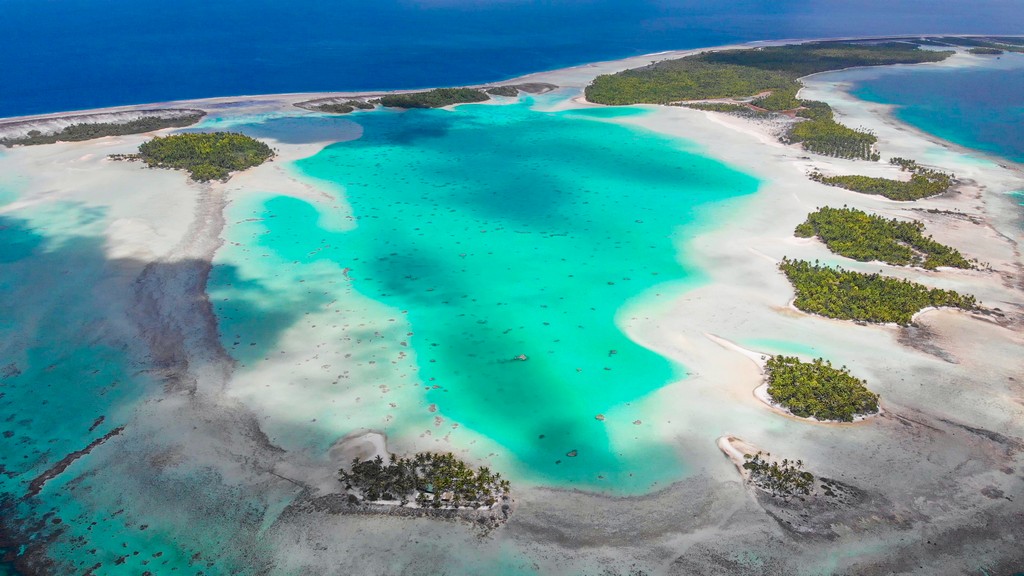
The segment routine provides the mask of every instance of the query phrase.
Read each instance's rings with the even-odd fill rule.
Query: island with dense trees
[[[968,53],[976,55],[1002,55],[1004,52],[1004,50],[999,48],[985,47],[972,47],[967,50]]]
[[[873,66],[941,61],[951,55],[952,51],[921,50],[918,46],[902,42],[873,43],[814,42],[802,44],[707,52],[678,59],[655,62],[648,66],[597,77],[585,90],[586,99],[596,103],[614,105],[645,103],[665,104],[695,100],[752,98],[754,106],[771,111],[793,111],[802,121],[796,123],[780,138],[787,143],[800,143],[804,149],[814,153],[852,159],[876,160],[880,157],[873,147],[877,138],[869,132],[850,128],[835,121],[830,107],[822,102],[800,100],[796,96],[802,85],[798,78],[815,73],[858,66]],[[736,109],[723,109],[732,113]]]
[[[742,467],[749,475],[749,481],[756,487],[776,497],[780,497],[787,500],[791,498],[810,495],[815,486],[815,478],[813,474],[804,470],[802,460],[791,461],[786,458],[779,462],[767,460],[770,455],[759,451],[755,454],[745,454]]]
[[[517,97],[519,93],[519,89],[512,85],[505,85],[501,86],[496,86],[485,89],[485,92],[492,95],[508,97]]]
[[[786,143],[799,143],[807,151],[827,156],[850,159],[877,161],[881,155],[873,148],[878,139],[874,134],[864,130],[855,130],[835,121],[833,111],[827,103],[816,101],[800,101],[802,106],[796,110],[796,115],[804,120],[793,125],[780,139]]]
[[[79,142],[109,136],[119,136],[144,133],[167,128],[185,127],[195,124],[207,114],[201,110],[153,110],[144,112],[146,115],[118,121],[118,116],[131,113],[116,113],[79,116],[83,121],[73,123],[55,131],[44,131],[37,129],[32,129],[19,136],[0,136],[0,145],[8,147],[19,145],[35,145],[52,144],[58,142]],[[89,121],[90,118],[103,118],[108,116],[110,120],[100,121]]]
[[[916,221],[903,221],[888,219],[852,208],[840,208],[824,207],[808,215],[807,220],[795,228],[795,236],[804,238],[819,237],[832,252],[861,262],[880,261],[897,266],[917,266],[930,270],[942,266],[966,269],[974,267],[957,250],[937,242],[929,236],[924,236],[924,225]]]
[[[379,456],[371,460],[354,459],[349,470],[339,470],[340,479],[348,492],[350,504],[366,502],[374,503],[391,502],[403,506],[438,509],[452,509],[467,508],[471,509],[490,508],[509,499],[510,483],[499,474],[482,466],[474,469],[450,453],[441,454],[421,452],[410,458],[400,458],[393,455],[387,463]]]
[[[372,104],[366,101],[350,99],[342,102],[327,101],[310,105],[308,109],[321,112],[335,114],[347,114],[357,109],[366,110],[371,110],[376,107]]]
[[[794,96],[799,87],[798,78],[815,73],[858,66],[873,66],[942,61],[954,52],[922,50],[915,46],[899,42],[868,44],[833,42],[810,42],[812,43],[706,52],[677,59],[655,62],[648,66],[597,77],[585,90],[586,99],[599,104],[624,105],[643,103],[660,104],[689,100],[753,97],[765,92],[781,91]]]
[[[727,102],[691,102],[677,105],[697,110],[725,113],[750,118],[763,118],[771,115],[771,113],[756,108],[749,105]]]
[[[795,357],[773,356],[767,360],[765,367],[767,393],[770,399],[796,416],[826,421],[852,422],[856,417],[878,413],[878,396],[867,389],[864,381],[853,376],[845,367],[835,368],[827,361],[821,358],[805,363]]]
[[[140,145],[138,154],[126,155],[112,155],[111,158],[117,160],[141,160],[152,168],[180,169],[188,171],[192,179],[199,182],[214,180],[227,180],[231,173],[259,165],[274,156],[274,152],[267,144],[239,133],[214,132],[212,133],[187,133],[155,138]]]
[[[911,201],[933,196],[947,192],[954,183],[954,175],[920,166],[915,161],[896,157],[889,162],[900,167],[902,171],[911,173],[910,180],[903,180],[857,175],[826,176],[816,171],[808,175],[813,180],[828,185],[866,194],[883,196],[892,200],[903,201]]]
[[[385,107],[404,108],[438,108],[456,104],[481,102],[489,100],[489,96],[481,90],[473,88],[440,88],[422,92],[395,94],[391,94],[380,97],[376,102]]]
[[[974,310],[978,308],[975,298],[969,295],[962,295],[954,291],[929,288],[917,283],[874,274],[865,274],[803,261],[784,258],[779,266],[794,287],[797,294],[793,303],[799,310],[831,318],[876,323],[896,323],[902,325],[910,325],[916,313],[927,307],[952,307],[967,310]]]
[[[968,52],[978,54],[992,54],[1006,52],[1024,52],[1024,41],[1019,37],[959,37],[943,36],[929,39],[931,44],[937,46],[947,46],[968,47]]]

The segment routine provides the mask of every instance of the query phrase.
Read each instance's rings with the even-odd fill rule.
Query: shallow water
[[[616,320],[629,303],[679,291],[702,280],[678,248],[683,239],[716,222],[701,221],[702,206],[755,191],[758,182],[698,154],[685,143],[613,123],[620,114],[643,114],[634,108],[544,113],[524,103],[509,106],[463,106],[454,111],[373,112],[337,121],[314,120],[320,128],[352,136],[355,122],[365,131],[363,138],[335,145],[296,165],[307,177],[338,184],[355,214],[268,192],[236,198],[225,238],[247,242],[220,250],[209,288],[220,317],[223,342],[245,369],[260,370],[283,343],[281,334],[329,311],[350,320],[357,312],[331,303],[375,302],[364,338],[368,352],[352,362],[380,365],[379,382],[391,382],[395,350],[408,350],[414,369],[405,372],[421,402],[395,409],[392,433],[405,434],[434,414],[469,428],[509,454],[510,475],[555,485],[633,494],[686,474],[689,464],[678,460],[674,447],[657,443],[646,424],[634,426],[629,404],[679,376],[686,370],[630,342]],[[20,498],[29,480],[66,454],[127,420],[152,382],[125,358],[123,345],[100,338],[95,328],[110,320],[100,279],[107,265],[102,246],[107,215],[77,205],[60,204],[37,210],[20,210],[0,224],[0,298],[13,312],[2,317],[4,363],[14,360],[21,374],[4,379],[0,407],[12,437],[0,439],[9,476],[0,473],[0,496]],[[102,559],[107,574],[134,574],[212,565],[208,573],[246,572],[230,552],[230,531],[245,520],[259,525],[259,509],[210,514],[215,521],[194,524],[175,514],[174,497],[230,502],[238,495],[189,493],[196,478],[171,473],[163,486],[183,486],[161,509],[140,509],[135,502],[154,502],[154,486],[134,485],[101,469],[106,453],[99,450],[47,485],[40,497],[19,505],[17,516],[34,519],[58,510],[67,530],[52,548],[52,555],[81,570]],[[321,449],[356,425],[322,419],[321,428],[305,427],[310,445]],[[749,348],[792,353],[814,352],[795,343],[761,339],[740,342]],[[266,121],[263,134],[302,133],[301,123]],[[86,272],[75,285],[61,281],[68,268]],[[91,432],[87,431],[101,414],[107,417]],[[373,376],[361,385],[376,389]]]
[[[823,352],[816,346],[800,342],[767,338],[753,338],[751,339],[745,339],[739,342],[740,345],[747,349],[768,354],[775,354],[796,355],[801,357],[805,360],[822,356]]]
[[[18,217],[0,216],[0,300],[5,304],[0,326],[0,356],[4,364],[0,382],[0,442],[3,448],[0,500],[9,526],[27,529],[12,518],[38,519],[42,514],[52,514],[50,521],[40,526],[38,536],[59,529],[67,537],[54,543],[54,556],[82,570],[101,559],[112,561],[123,543],[146,545],[156,531],[135,542],[125,526],[132,514],[119,517],[110,513],[128,504],[118,500],[119,490],[108,490],[112,480],[88,468],[89,458],[74,463],[67,471],[45,484],[39,496],[27,501],[15,501],[28,492],[31,480],[56,464],[59,459],[129,421],[132,406],[145,394],[148,379],[134,371],[121,341],[111,338],[103,326],[120,320],[111,313],[109,295],[104,293],[103,282],[112,264],[105,259],[101,234],[105,225],[103,212],[63,202],[19,211]],[[98,548],[98,553],[85,553],[87,548]],[[74,538],[91,543],[86,548]]]
[[[903,122],[956,144],[994,154],[1018,162],[1024,162],[1024,134],[1021,129],[1024,118],[1024,103],[1019,96],[1024,90],[1024,54],[1007,53],[999,57],[987,56],[977,66],[970,68],[954,68],[935,66],[880,68],[849,73],[855,83],[850,92],[855,96],[867,101],[896,105],[895,116]]]
[[[454,110],[384,111],[352,117],[365,130],[361,139],[333,145],[296,165],[305,175],[341,185],[356,219],[351,231],[319,227],[324,214],[301,199],[268,196],[252,203],[246,223],[259,246],[227,248],[218,258],[246,263],[239,268],[276,287],[262,298],[289,300],[313,310],[334,299],[348,277],[356,291],[402,314],[393,332],[375,337],[397,339],[417,356],[422,401],[443,417],[485,436],[513,456],[515,475],[549,483],[626,493],[641,492],[686,473],[673,448],[656,443],[648,427],[631,424],[630,402],[680,377],[683,368],[628,340],[615,321],[625,303],[651,291],[674,292],[701,279],[673,246],[705,224],[696,220],[700,205],[755,191],[758,181],[687,149],[685,143],[607,121],[619,116],[645,113],[637,109],[550,113],[531,110],[529,101],[505,106],[462,106]],[[231,301],[218,303],[226,345],[243,364],[258,360],[273,340],[266,316],[248,316],[239,303],[247,301],[242,279],[234,278]],[[614,409],[619,423],[596,418]],[[257,256],[268,265],[262,273],[253,263]],[[213,278],[212,293],[229,281]]]
[[[492,82],[532,72],[659,51],[720,45],[737,41],[919,33],[1018,33],[1024,26],[1024,11],[1008,0],[979,0],[969,3],[951,3],[945,0],[815,0],[779,0],[770,3],[754,0],[714,3],[702,0],[553,2],[441,0],[376,0],[372,2],[309,2],[297,7],[279,0],[199,0],[114,2],[110,0],[70,0],[59,4],[30,0],[4,0],[0,34],[13,49],[0,51],[0,69],[4,70],[4,90],[0,99],[0,117],[204,97],[318,91],[399,89]]]

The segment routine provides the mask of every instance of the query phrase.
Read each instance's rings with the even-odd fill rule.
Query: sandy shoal
[[[860,485],[892,500],[899,509],[941,520],[938,529],[954,528],[980,510],[1003,513],[1002,504],[978,493],[982,486],[996,486],[1008,495],[1019,496],[1022,488],[992,462],[1016,466],[1015,459],[962,430],[987,430],[1008,437],[1024,437],[1022,306],[1020,236],[1006,215],[1007,191],[1024,189],[1021,171],[929,138],[893,120],[885,107],[856,101],[843,92],[841,80],[809,78],[802,96],[832,103],[841,122],[875,130],[884,156],[918,157],[967,181],[957,192],[913,203],[895,202],[816,184],[805,177],[810,170],[896,176],[893,166],[813,156],[778,142],[768,125],[682,108],[651,107],[648,114],[615,121],[693,141],[701,151],[763,180],[759,193],[709,206],[702,214],[708,224],[698,236],[678,239],[677,250],[706,274],[707,282],[686,292],[646,293],[623,307],[617,321],[633,340],[685,366],[690,375],[641,399],[645,420],[694,467],[693,477],[662,493],[627,501],[522,485],[518,511],[507,530],[483,542],[456,528],[429,548],[440,566],[453,561],[449,546],[527,557],[552,572],[592,563],[597,555],[575,549],[580,541],[616,556],[653,558],[662,563],[693,547],[730,550],[736,541],[754,548],[785,533],[742,496],[735,467],[718,449],[717,439],[732,435],[776,453],[805,460],[817,473]],[[163,404],[150,403],[135,426],[195,438],[221,414],[246,413],[283,452],[237,435],[214,436],[192,456],[234,483],[273,499],[295,497],[301,488],[329,492],[337,465],[322,443],[300,438],[303,430],[331,442],[363,429],[386,433],[390,452],[445,448],[481,463],[502,463],[500,446],[430,414],[417,387],[367,368],[350,370],[351,385],[333,389],[324,382],[322,354],[343,363],[347,334],[315,319],[305,325],[292,327],[270,360],[249,369],[222,368],[223,381],[204,366],[189,369],[199,381],[197,396],[208,399],[201,421],[185,418],[184,401],[165,402],[177,411],[160,416]],[[106,253],[111,262],[109,294],[130,300],[135,279],[151,262],[203,257],[189,240],[209,189],[188,183],[182,173],[156,171],[104,159],[107,154],[132,152],[149,134],[10,150],[0,154],[0,173],[25,175],[16,201],[0,208],[3,215],[33,219],[37,209],[59,202],[100,209]],[[984,305],[1001,308],[1008,317],[1000,323],[945,309],[922,314],[918,327],[867,326],[806,315],[789,307],[794,292],[776,266],[783,256],[821,261],[861,271],[876,271],[975,294]],[[801,345],[864,378],[894,414],[850,427],[829,427],[778,416],[751,394],[761,380],[757,366],[740,352],[719,345],[707,333],[746,347],[749,340],[768,339]],[[988,271],[927,271],[848,261],[832,254],[818,241],[794,238],[792,229],[817,207],[847,205],[893,217],[923,219],[933,236],[992,266]],[[318,517],[314,522],[282,525],[272,534],[282,565],[327,568],[351,559],[354,550],[388,551],[391,538],[430,535],[432,523]],[[351,215],[342,192],[296,174],[287,163],[317,153],[329,140],[295,143],[273,141],[279,158],[213,187],[230,202],[269,191],[304,199],[325,212]],[[186,103],[224,117],[309,115],[291,104],[330,93],[199,100]],[[550,82],[578,92],[594,76],[692,52],[658,54],[531,75],[507,82]],[[783,552],[806,558],[807,565],[827,566],[832,554],[871,543],[881,556],[898,549],[889,527],[879,526],[869,533],[816,549],[788,543]],[[355,404],[361,403],[350,419],[324,421],[325,403]],[[420,411],[400,429],[389,429],[391,404]],[[629,533],[611,524],[633,518],[641,528]],[[383,321],[395,311],[378,311],[360,323]],[[955,503],[922,501],[922,494],[938,494]],[[897,416],[928,424],[924,428],[897,420]],[[589,106],[576,97],[560,106]],[[883,472],[894,467],[906,472],[897,477]],[[332,529],[350,539],[330,540]],[[612,440],[627,445],[630,437],[621,434]],[[267,479],[267,468],[286,479]],[[421,550],[402,539],[404,550]],[[659,523],[665,513],[675,524]],[[311,382],[298,390],[289,383]]]

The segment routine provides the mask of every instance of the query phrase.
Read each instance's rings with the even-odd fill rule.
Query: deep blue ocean
[[[700,0],[395,0],[288,2],[277,0],[134,0],[0,0],[0,37],[6,41],[0,53],[0,117],[215,96],[331,90],[395,89],[488,82],[570,65],[664,50],[764,39],[931,33],[1019,33],[1024,30],[1024,13],[1018,0],[979,0],[971,3],[942,0],[737,0],[729,3]]]
[[[968,69],[931,66],[907,68],[863,69],[855,73],[860,79],[855,82],[851,93],[860,99],[895,105],[894,115],[899,119],[924,131],[963,146],[984,151],[1018,162],[1024,162],[1024,60],[1024,54],[1007,54],[998,57],[988,56],[980,59],[977,67]]]

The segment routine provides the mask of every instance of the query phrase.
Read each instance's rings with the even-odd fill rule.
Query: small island
[[[390,94],[379,98],[376,102],[385,107],[402,108],[410,109],[415,108],[437,108],[464,103],[476,103],[490,100],[489,96],[481,90],[473,88],[440,88],[422,92],[395,94]]]
[[[491,95],[507,97],[517,97],[519,93],[519,89],[512,85],[505,85],[501,86],[496,86],[485,89],[486,93]]]
[[[923,236],[924,224],[914,221],[910,222],[888,219],[852,208],[840,208],[824,207],[808,215],[806,221],[795,228],[795,236],[805,238],[817,237],[834,253],[862,262],[879,261],[898,266],[918,266],[930,270],[942,266],[969,269],[974,267],[957,250],[937,242],[929,236]]]
[[[139,146],[139,153],[130,155],[111,155],[112,160],[141,160],[152,168],[180,169],[188,171],[192,180],[199,182],[215,180],[226,181],[232,172],[244,170],[261,164],[274,156],[274,152],[267,144],[239,133],[215,132],[211,133],[188,133],[155,138]]]
[[[736,115],[746,117],[765,117],[770,115],[770,112],[758,109],[752,105],[728,102],[711,101],[705,102],[690,102],[680,105],[692,109],[711,112],[717,112]]]
[[[832,157],[876,161],[880,158],[880,154],[873,148],[878,139],[873,133],[862,130],[855,130],[835,121],[833,111],[827,103],[800,100],[800,107],[795,111],[796,116],[805,120],[796,123],[781,137],[781,141],[788,144],[799,143],[806,151]]]
[[[796,97],[802,85],[798,78],[815,73],[859,66],[874,66],[942,61],[955,52],[948,51],[921,50],[918,46],[902,42],[867,44],[835,42],[813,42],[804,44],[708,52],[597,77],[585,90],[587,100],[598,104],[623,105],[642,103],[665,104],[698,100],[745,99],[752,111],[785,112],[797,119],[780,138],[784,143],[798,143],[809,152],[848,159],[879,160],[879,154],[873,147],[878,138],[868,131],[852,129],[835,121],[831,107],[823,102],[803,100]],[[740,111],[731,100],[709,108],[698,109],[735,113]]]
[[[857,175],[825,176],[819,172],[813,172],[808,176],[813,180],[830,186],[834,186],[865,194],[880,195],[892,200],[911,201],[933,196],[947,192],[954,182],[953,175],[919,166],[915,161],[897,157],[890,160],[891,164],[899,166],[902,171],[912,173],[908,181]]]
[[[976,55],[1000,55],[1004,54],[1004,50],[999,48],[985,47],[972,47],[967,50],[968,53]]]
[[[351,99],[343,102],[325,102],[317,104],[311,106],[310,109],[326,113],[337,114],[347,114],[357,109],[364,110],[371,110],[375,108],[374,104],[361,100],[357,100]]]
[[[787,499],[795,497],[810,495],[813,488],[815,478],[813,474],[804,470],[802,460],[791,461],[784,458],[780,463],[766,459],[771,456],[760,451],[755,454],[744,454],[745,461],[742,466],[744,470],[748,471],[750,482],[758,488],[776,497]]]
[[[10,147],[52,144],[59,142],[80,142],[110,136],[118,136],[144,133],[167,128],[177,128],[190,126],[198,122],[206,115],[205,111],[192,109],[155,109],[150,110],[77,115],[13,122],[0,124],[0,146]]]
[[[509,501],[509,481],[502,479],[500,473],[495,473],[482,466],[475,470],[450,453],[440,454],[421,452],[410,458],[399,458],[392,454],[388,463],[378,455],[372,460],[353,459],[349,470],[339,470],[340,479],[348,492],[349,503],[389,503],[400,506],[439,509],[489,509],[500,503]]]
[[[626,105],[642,103],[661,104],[689,100],[755,97],[767,92],[780,94],[772,99],[784,104],[777,109],[794,108],[795,95],[800,86],[798,78],[815,73],[858,66],[874,66],[941,61],[952,55],[953,51],[927,51],[903,42],[864,44],[844,42],[812,42],[801,44],[706,52],[673,60],[667,60],[613,74],[599,76],[584,90],[587,101],[609,105]]]
[[[877,274],[865,274],[803,261],[784,258],[779,266],[796,290],[796,296],[793,302],[798,310],[831,318],[874,323],[894,323],[905,326],[910,325],[915,314],[928,307],[951,307],[974,311],[978,306],[973,296],[960,294],[952,290],[932,289],[908,280],[901,280]]]
[[[769,398],[796,416],[824,421],[852,422],[855,418],[878,413],[878,395],[867,389],[864,381],[855,377],[845,368],[834,368],[829,361],[819,358],[809,362],[802,362],[797,357],[775,356],[768,359],[765,366],[766,385]]]

